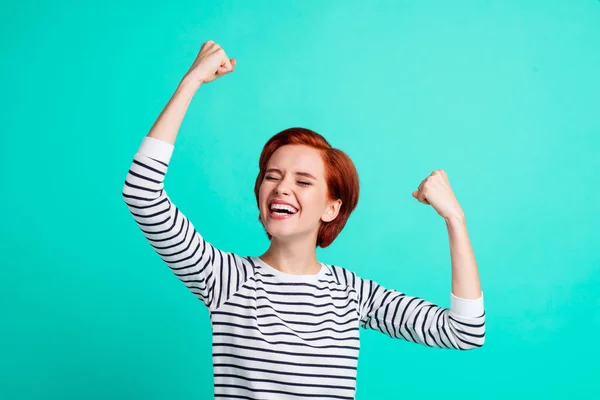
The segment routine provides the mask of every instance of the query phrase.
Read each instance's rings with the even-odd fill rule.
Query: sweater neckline
[[[273,267],[267,263],[257,256],[253,256],[252,258],[255,264],[259,266],[262,271],[268,274],[271,274],[280,279],[285,281],[306,282],[314,282],[325,276],[328,270],[324,263],[320,262],[321,268],[316,274],[292,274],[283,272]]]

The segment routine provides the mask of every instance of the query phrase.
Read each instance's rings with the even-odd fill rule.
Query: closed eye
[[[298,184],[305,186],[309,186],[312,185],[310,182],[302,181],[298,181]],[[265,176],[264,180],[269,180],[274,181],[272,180],[277,180],[278,178],[271,176]]]

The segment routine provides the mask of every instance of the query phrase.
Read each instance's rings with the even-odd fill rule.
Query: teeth
[[[273,203],[271,206],[271,210],[274,211],[288,211],[293,214],[297,212],[297,210],[292,207],[288,205]]]

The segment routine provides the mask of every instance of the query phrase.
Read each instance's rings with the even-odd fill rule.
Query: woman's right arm
[[[229,59],[221,47],[209,39],[202,47],[196,59],[180,83],[172,97],[157,119],[149,132],[148,136],[168,143],[174,145],[181,124],[193,97],[196,92],[202,85],[234,71],[236,60],[235,58]]]
[[[231,64],[228,60],[229,71],[223,69],[225,53],[221,50],[208,53],[208,60],[200,56],[216,49],[208,42],[203,47],[195,63],[200,59],[205,61],[197,64],[202,68],[191,68],[181,82],[176,91],[146,137],[135,155],[123,187],[122,195],[133,217],[154,250],[188,288],[195,295],[211,309],[216,309],[245,282],[248,276],[248,268],[240,257],[232,253],[222,252],[211,245],[195,230],[194,226],[172,202],[164,189],[164,180],[174,147],[175,140],[182,121],[193,96],[201,84],[214,80],[217,75],[231,72]],[[214,66],[213,79],[209,75],[211,66],[210,61]]]
[[[193,97],[202,84],[202,83],[186,75],[181,81],[173,95],[153,125],[147,136],[166,142],[174,146],[179,129]]]

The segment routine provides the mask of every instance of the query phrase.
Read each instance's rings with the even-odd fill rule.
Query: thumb
[[[224,64],[219,67],[217,71],[218,74],[223,75],[229,73],[233,71],[236,63],[235,59],[230,59],[232,60],[227,60]]]
[[[413,191],[412,194],[413,197],[416,198],[418,197],[418,191]]]
[[[226,58],[226,59],[222,61],[222,63],[217,69],[216,74],[221,75],[225,74],[231,71],[233,66],[230,59]]]

